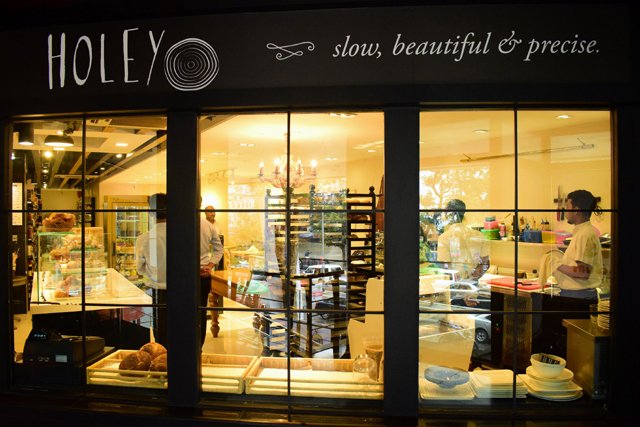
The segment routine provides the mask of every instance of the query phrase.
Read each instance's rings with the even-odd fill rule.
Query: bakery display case
[[[116,211],[108,215],[108,230],[109,242],[108,242],[110,265],[129,280],[135,283],[141,283],[141,277],[137,271],[135,257],[135,243],[138,236],[149,230],[149,223],[148,206],[147,196],[133,196],[106,196],[105,201],[106,208]]]
[[[34,299],[38,301],[46,301],[45,293],[57,299],[80,297],[82,284],[82,229],[75,227],[65,231],[41,231],[37,233],[38,267]],[[85,295],[99,295],[105,291],[106,285],[107,268],[104,249],[104,236],[102,227],[85,227],[84,232],[84,283]]]

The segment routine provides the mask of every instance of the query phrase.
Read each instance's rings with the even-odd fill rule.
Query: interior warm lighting
[[[287,188],[287,174],[285,170],[287,166],[287,160],[286,156],[282,156],[282,157],[274,159],[274,169],[270,176],[265,176],[264,171],[264,162],[261,162],[259,166],[259,177],[262,182],[269,182],[275,187],[284,190]],[[289,187],[293,189],[301,187],[304,183],[315,179],[317,175],[317,161],[313,160],[310,162],[311,172],[310,177],[305,177],[305,173],[300,158],[295,162],[289,161]]]
[[[127,147],[129,144],[125,142],[117,142],[116,141],[115,146],[120,147]]]
[[[557,116],[556,115],[556,119],[568,119],[572,118],[572,116],[567,114],[562,114]]]
[[[74,142],[72,137],[68,135],[49,135],[45,137],[44,145],[52,147],[69,147],[74,146]]]
[[[120,153],[119,153],[114,157],[118,158],[122,158],[124,156]]]
[[[45,158],[51,158],[53,155],[54,154],[50,151],[45,151],[43,154]]]
[[[352,118],[356,116],[358,114],[352,113],[343,113],[333,112],[329,115],[333,117],[346,118]]]
[[[474,132],[472,133],[481,134],[485,134],[489,132],[487,129],[476,129],[472,131]]]
[[[53,150],[56,151],[65,151],[65,147],[54,147]]]

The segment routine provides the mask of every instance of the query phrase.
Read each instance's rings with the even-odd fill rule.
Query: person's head
[[[592,193],[586,190],[575,190],[567,195],[566,213],[565,213],[568,224],[579,224],[589,220],[593,211],[597,215],[601,215],[597,200]]]
[[[213,206],[210,205],[205,207],[205,216],[208,222],[209,221],[210,223],[214,223],[215,221],[216,214],[215,209]]]
[[[451,199],[447,204],[445,208],[447,212],[446,213],[448,219],[452,222],[457,223],[462,222],[466,208],[465,204],[462,200],[458,199]]]
[[[166,211],[167,207],[167,195],[164,193],[157,193],[150,195],[148,200],[150,209],[154,209],[158,211],[154,213],[158,222],[166,221],[167,215]]]

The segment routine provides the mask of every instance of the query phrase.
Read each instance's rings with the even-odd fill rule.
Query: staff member
[[[566,217],[568,223],[575,225],[572,238],[564,254],[559,251],[555,250],[545,255],[541,261],[540,272],[540,281],[543,286],[551,274],[557,283],[561,296],[588,300],[592,303],[597,300],[597,289],[600,285],[603,277],[603,260],[598,230],[590,223],[591,214],[602,215],[596,199],[591,192],[584,190],[577,190],[567,194]]]
[[[447,268],[458,270],[459,279],[479,279],[489,267],[489,243],[483,234],[462,224],[466,208],[465,202],[458,199],[451,199],[446,206],[446,218],[451,224],[438,239],[437,260],[444,263]]]
[[[152,218],[155,217],[155,225],[148,231],[138,236],[135,246],[135,251],[137,271],[142,274],[145,285],[152,288],[152,295],[154,304],[166,305],[162,308],[154,307],[153,312],[154,319],[153,326],[154,337],[155,341],[167,346],[166,282],[166,218],[167,196],[163,193],[157,193],[149,196],[149,208],[157,211],[149,214]]]
[[[557,313],[545,313],[542,317],[542,326],[540,330],[540,348],[536,350],[546,352],[566,357],[567,347],[566,329],[562,325],[562,319],[567,317],[574,318],[589,318],[589,305],[597,302],[597,288],[601,285],[603,274],[603,262],[599,234],[590,221],[591,214],[602,215],[601,211],[594,196],[588,190],[576,190],[567,195],[566,215],[567,223],[575,225],[572,238],[564,254],[557,249],[546,254],[541,260],[539,284],[543,285],[553,276],[560,290],[559,295],[543,298],[543,310]],[[570,315],[562,312],[572,311]]]
[[[223,255],[224,248],[218,233],[213,225],[207,219],[200,217],[200,273],[201,281],[199,305],[206,307],[208,304],[208,296],[211,289],[211,272],[215,270],[215,267],[219,262]],[[200,310],[201,344],[204,344],[207,332],[206,311]]]

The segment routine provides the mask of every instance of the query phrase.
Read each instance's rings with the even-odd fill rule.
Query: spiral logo
[[[187,38],[173,45],[167,52],[165,56],[165,75],[171,86],[178,90],[185,91],[197,91],[202,89],[209,85],[216,76],[219,70],[219,64],[217,55],[214,49],[206,42],[200,39],[194,38]]]

